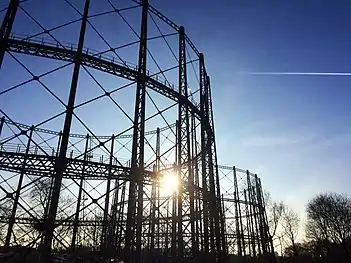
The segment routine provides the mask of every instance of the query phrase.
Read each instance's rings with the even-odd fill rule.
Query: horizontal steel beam
[[[24,158],[26,158],[26,165],[24,169],[25,173],[29,175],[44,176],[50,177],[54,172],[55,163],[57,158],[56,156],[28,154],[22,153],[6,152],[0,151],[0,170],[15,172],[19,172],[23,170],[23,166]],[[108,177],[112,179],[129,180],[130,168],[116,165],[111,166],[107,163],[103,163],[71,158],[66,158],[67,162],[67,167],[63,178],[82,178],[82,175],[85,179],[96,180],[107,179]],[[145,183],[151,183],[151,179],[154,173],[151,171],[144,171],[145,175]],[[109,169],[111,169],[110,176],[109,175]],[[84,165],[84,173],[82,172]]]
[[[22,128],[26,130],[30,130],[32,126],[16,122],[13,122],[7,119],[3,120],[6,124],[16,126]],[[35,127],[33,131],[40,132],[59,136],[62,134],[58,131],[56,131]],[[117,141],[119,139],[132,138],[133,134],[123,134],[121,135],[114,136]],[[85,137],[86,139],[86,134],[79,134],[71,133],[69,136],[71,137],[84,139]],[[160,129],[161,132],[175,127],[177,123],[172,123],[171,125],[165,126],[161,128]],[[102,135],[98,136],[96,136],[92,138],[101,139],[109,139],[113,136],[112,135],[108,136],[108,135]],[[157,130],[158,129],[154,129],[154,130],[147,131],[146,130],[145,135],[151,135],[156,134]]]
[[[74,62],[75,55],[77,51],[75,46],[50,45],[50,43],[38,43],[34,40],[28,39],[18,39],[13,37],[9,39],[7,50],[13,52],[63,61]],[[82,58],[82,65],[133,81],[137,81],[138,75],[138,69],[131,66],[120,64],[113,60],[109,60],[100,54],[88,54],[88,49],[85,49]],[[162,83],[156,79],[156,75],[150,74],[150,71],[146,77],[146,86],[151,89],[176,102],[181,102],[187,105],[189,108],[198,119],[201,119],[200,109],[187,98],[182,95],[178,92],[176,87]]]

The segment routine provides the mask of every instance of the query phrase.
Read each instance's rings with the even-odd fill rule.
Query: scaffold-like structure
[[[109,0],[99,1],[82,0],[78,1],[62,0],[53,2],[40,0],[10,0],[8,6],[0,7],[1,26],[0,32],[0,247],[5,251],[20,247],[28,248],[22,255],[47,263],[54,254],[71,255],[75,260],[98,259],[102,262],[173,262],[187,259],[202,262],[225,262],[230,254],[255,257],[272,254],[271,240],[268,229],[260,180],[257,176],[242,170],[219,165],[217,158],[210,80],[206,70],[204,58],[185,32],[184,27],[177,25],[144,0],[126,1]]]

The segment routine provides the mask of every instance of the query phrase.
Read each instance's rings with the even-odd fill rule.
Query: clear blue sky
[[[351,193],[350,187],[351,183],[351,76],[256,76],[236,74],[240,72],[351,72],[351,2],[345,0],[329,1],[305,0],[289,1],[245,1],[241,0],[229,1],[168,1],[164,2],[156,0],[152,2],[176,21],[183,24],[198,46],[205,54],[208,71],[211,76],[214,101],[218,151],[220,163],[233,165],[259,173],[264,185],[272,194],[274,198],[285,200],[294,207],[302,210],[306,201],[320,191],[334,191]]]
[[[183,25],[195,44],[205,55],[207,70],[211,77],[219,163],[226,165],[234,165],[258,173],[262,180],[264,187],[277,199],[283,199],[297,209],[303,209],[307,200],[320,191],[334,191],[351,193],[350,187],[351,133],[351,97],[350,76],[279,76],[273,75],[263,76],[242,74],[252,72],[351,72],[351,2],[344,0],[330,1],[304,0],[290,1],[286,0],[276,1],[224,0],[212,1],[186,0],[170,1],[152,0],[152,4],[179,25]],[[0,76],[7,76],[8,86],[21,79],[28,79],[28,74],[23,71],[13,75],[11,68],[4,69]],[[48,28],[54,23],[52,17],[33,5],[27,5]],[[46,110],[32,116],[35,120],[51,115],[57,110],[53,104],[47,104]],[[26,30],[32,33],[39,29],[22,14],[21,18]],[[30,92],[21,103],[34,103],[44,94]],[[19,108],[13,111],[20,121],[25,122],[28,112]],[[57,78],[52,84],[63,98],[68,95],[59,89],[64,80]],[[2,99],[0,103],[10,111],[14,108],[12,99]],[[111,122],[105,122],[100,128],[101,133],[110,132]],[[78,35],[75,33],[56,33],[65,39]],[[107,116],[108,108],[104,104],[98,116]],[[115,81],[110,77],[102,77],[98,79],[106,84]],[[119,37],[132,42],[133,38],[126,33]],[[42,65],[37,63],[36,67],[39,72],[47,69]],[[35,64],[37,60],[23,59],[27,64]],[[99,43],[93,41],[91,48],[99,49]],[[135,98],[129,93],[125,95],[125,105],[128,98]],[[130,59],[136,59],[135,46]],[[72,9],[67,16],[77,17]],[[56,10],[60,10],[60,4],[55,0]],[[61,21],[55,23],[62,23],[66,16],[60,16]],[[86,99],[93,93],[85,92]],[[7,57],[5,62],[11,63],[11,59]],[[68,77],[65,85],[70,85]],[[54,3],[47,0],[46,5]],[[70,74],[71,68],[64,74]],[[1,0],[2,7],[6,1]],[[23,28],[15,25],[17,30]],[[75,31],[80,27],[74,26]],[[91,115],[91,111],[84,114]]]

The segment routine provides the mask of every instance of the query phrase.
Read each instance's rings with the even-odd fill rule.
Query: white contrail
[[[245,75],[290,75],[305,76],[303,75],[310,76],[351,76],[351,73],[347,72],[239,72],[236,74]]]

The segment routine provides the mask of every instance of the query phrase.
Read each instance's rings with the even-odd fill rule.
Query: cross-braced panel
[[[244,170],[233,167],[223,166],[219,166],[219,172],[223,210],[225,219],[226,235],[226,239],[228,247],[228,253],[243,256],[251,256],[268,255],[272,254],[271,245],[271,240],[269,235],[266,214],[264,204],[260,179],[256,175]]]
[[[103,259],[116,258],[132,261],[139,261],[146,257],[181,258],[205,258],[215,261],[226,255],[224,225],[219,185],[210,84],[203,57],[185,32],[184,27],[180,27],[150,5],[147,0],[137,1],[88,1],[59,0],[53,3],[42,0],[11,0],[9,6],[0,6],[0,15],[3,21],[0,30],[0,118],[0,213],[1,243],[7,249],[20,246],[31,247],[34,255],[39,253],[41,262],[47,262],[52,253],[66,252],[77,257],[94,257],[96,250]]]

